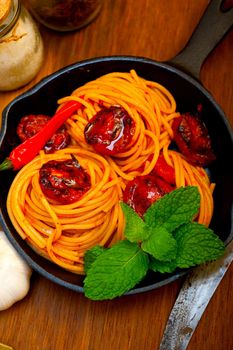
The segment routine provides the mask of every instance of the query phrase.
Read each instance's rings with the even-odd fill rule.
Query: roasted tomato
[[[169,165],[164,158],[165,157],[161,154],[160,154],[157,161],[155,166],[151,173],[151,175],[155,175],[161,178],[169,184],[172,185],[176,185],[175,174],[174,168]]]
[[[93,146],[96,152],[105,155],[113,155],[117,153],[123,152],[130,143],[132,139],[135,129],[135,124],[133,120],[129,115],[126,110],[121,107],[116,106],[112,106],[109,108],[105,108],[99,111],[90,121],[86,126],[84,132],[85,138],[87,143]]]
[[[196,165],[203,166],[208,166],[215,158],[212,148],[211,141],[208,131],[204,123],[200,118],[200,113],[192,115],[191,113],[185,113],[179,117],[174,120],[172,127],[174,134],[174,140],[178,147],[181,153],[192,163]]]
[[[50,117],[45,115],[39,114],[41,115],[28,115],[23,117],[18,125],[17,130],[17,134],[22,142],[36,134],[45,126],[50,119]],[[70,142],[70,136],[67,131],[67,130],[64,124],[62,127],[57,130],[57,131],[52,137],[46,144],[44,148],[45,153],[52,153],[57,150],[62,149],[68,146]]]
[[[123,196],[123,201],[129,205],[136,213],[142,217],[146,211],[155,201],[159,199],[167,193],[171,192],[175,188],[169,184],[162,179],[152,175],[146,175],[144,176],[138,176],[133,180],[128,182],[124,191]]]
[[[82,168],[77,160],[73,157],[74,158],[69,160],[63,161],[55,161],[53,160],[46,163],[41,167],[39,177],[39,181],[42,191],[47,198],[55,201],[61,204],[69,204],[77,201],[90,189],[91,185],[90,177],[86,171]]]

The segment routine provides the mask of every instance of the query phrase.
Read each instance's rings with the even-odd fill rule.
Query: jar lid
[[[11,5],[11,0],[0,0],[0,22],[4,20],[5,20],[5,19],[8,15],[10,11]]]

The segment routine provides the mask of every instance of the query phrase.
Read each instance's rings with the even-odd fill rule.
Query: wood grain
[[[158,349],[166,322],[182,283],[182,279],[162,288],[139,295],[127,296],[113,301],[95,302],[86,299],[82,295],[58,286],[34,273],[32,277],[30,291],[26,298],[16,304],[8,310],[0,312],[0,341],[10,345],[16,350],[144,350],[154,350]],[[44,40],[46,52],[44,64],[38,76],[27,86],[12,92],[0,93],[0,112],[13,98],[29,88],[45,76],[67,65],[87,58],[118,54],[144,56],[160,61],[166,61],[173,57],[183,48],[204,11],[209,1],[205,0],[168,0],[164,1],[148,0],[106,0],[99,16],[91,24],[79,31],[64,34],[55,32],[38,25]],[[207,308],[190,343],[188,350],[233,350],[232,330],[233,326],[233,295],[232,290],[233,266],[231,266]],[[223,109],[233,126],[233,30],[225,36],[220,44],[211,54],[202,67],[201,76],[202,83],[211,93]]]

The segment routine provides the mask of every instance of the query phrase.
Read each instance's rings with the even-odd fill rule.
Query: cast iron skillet
[[[38,114],[42,113],[52,115],[57,107],[56,101],[60,98],[69,94],[79,86],[104,74],[115,71],[127,72],[131,69],[135,69],[138,74],[146,79],[157,81],[168,88],[177,101],[177,109],[182,112],[194,110],[199,103],[203,103],[203,119],[209,129],[217,159],[208,170],[212,179],[217,185],[214,194],[215,208],[211,226],[227,244],[232,238],[231,225],[231,205],[233,188],[232,183],[233,176],[232,169],[229,163],[233,149],[231,130],[223,112],[211,96],[195,78],[198,78],[201,65],[204,59],[214,46],[230,27],[233,22],[233,12],[222,13],[219,9],[220,0],[212,1],[185,50],[168,64],[156,62],[147,58],[119,56],[105,57],[90,59],[67,67],[45,78],[30,90],[13,100],[3,111],[3,117],[2,132],[0,137],[1,157],[1,162],[19,142],[16,133],[16,127],[21,117],[31,113]],[[15,230],[7,214],[6,203],[7,194],[15,173],[11,171],[0,172],[1,191],[0,196],[0,216],[1,224],[7,236],[15,248],[34,270],[52,281],[75,291],[83,292],[82,283],[83,277],[73,274],[62,269],[38,255],[22,240]],[[188,271],[177,271],[172,274],[159,274],[150,272],[142,282],[127,294],[132,294],[154,289],[173,281]],[[191,72],[192,77],[184,72],[184,70]],[[183,71],[174,67],[176,65],[182,67]]]

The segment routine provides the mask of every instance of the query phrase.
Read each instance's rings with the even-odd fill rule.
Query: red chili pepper
[[[50,116],[40,114],[38,115],[31,114],[25,116],[21,118],[19,123],[17,127],[17,134],[21,142],[23,142],[36,134],[46,125],[51,118]],[[53,153],[58,150],[66,148],[70,144],[71,138],[64,123],[53,135],[48,141],[43,148],[46,153]]]
[[[40,131],[36,134],[22,143],[12,150],[9,157],[4,160],[0,167],[0,171],[10,169],[17,170],[21,168],[32,160],[44,146],[54,133],[81,105],[78,101],[69,101],[63,106],[56,113]]]

